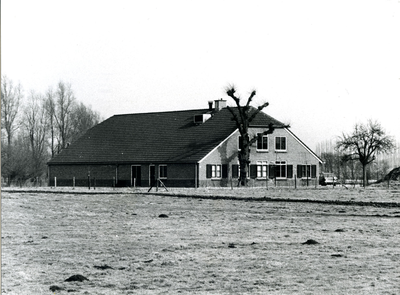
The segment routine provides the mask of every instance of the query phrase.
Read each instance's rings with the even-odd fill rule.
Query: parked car
[[[324,186],[325,185],[334,185],[338,184],[338,178],[332,173],[321,173],[319,184]]]

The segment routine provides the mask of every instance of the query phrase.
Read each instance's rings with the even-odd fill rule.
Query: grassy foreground
[[[99,190],[86,195],[84,191],[56,192],[2,191],[2,294],[65,294],[69,293],[86,294],[313,294],[400,294],[400,206],[382,206],[366,205],[270,201],[253,202],[231,199],[201,199],[171,196],[138,194],[122,191],[117,194]],[[211,190],[203,191],[204,195],[232,195],[253,198],[269,197],[316,200],[323,199],[375,202],[398,202],[398,193],[385,190],[344,190],[262,191],[245,189],[230,191]],[[82,275],[87,281],[64,281],[74,275]]]

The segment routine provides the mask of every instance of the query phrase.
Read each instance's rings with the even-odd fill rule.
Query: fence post
[[[56,189],[57,185],[57,179],[58,178],[54,177],[54,186]]]
[[[73,190],[75,187],[75,177],[73,177]]]
[[[297,174],[296,174],[294,179],[295,185],[295,189],[297,189]]]

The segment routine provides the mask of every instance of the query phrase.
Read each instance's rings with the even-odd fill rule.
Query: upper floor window
[[[243,148],[243,144],[242,137],[240,136],[238,136],[238,150],[241,150]]]
[[[275,137],[275,150],[278,151],[285,151],[287,150],[286,137]]]
[[[261,134],[263,133],[258,133],[257,136],[257,150],[262,151],[268,151],[268,136],[266,135]]]

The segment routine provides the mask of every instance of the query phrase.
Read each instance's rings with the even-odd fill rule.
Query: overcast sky
[[[49,0],[2,0],[1,5],[1,74],[23,85],[26,95],[32,90],[43,93],[51,86],[55,87],[59,80],[70,83],[77,99],[90,106],[106,119],[114,114],[208,108],[207,100],[226,98],[233,105],[223,90],[233,83],[244,100],[253,89],[257,90],[254,107],[266,101],[271,104],[264,111],[279,120],[291,124],[291,130],[313,149],[321,142],[351,131],[355,123],[371,119],[379,121],[389,134],[400,140],[400,0],[357,0],[221,1],[207,1]]]

